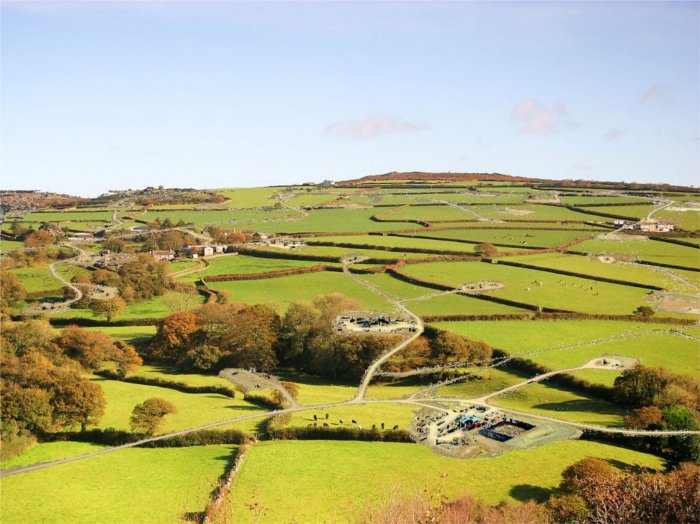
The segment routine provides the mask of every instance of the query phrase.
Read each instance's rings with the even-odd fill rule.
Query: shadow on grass
[[[541,503],[545,501],[557,490],[528,484],[519,484],[510,488],[509,495],[520,502],[524,503],[533,500],[539,503]]]

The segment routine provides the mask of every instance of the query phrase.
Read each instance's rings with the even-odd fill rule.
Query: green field
[[[8,523],[75,523],[80,522],[140,523],[180,522],[187,512],[203,512],[208,502],[209,496],[236,450],[235,446],[215,445],[201,447],[146,449],[130,448],[99,456],[3,479],[1,491],[2,495],[1,520]]]
[[[413,228],[415,224],[407,223],[384,223],[373,221],[369,218],[385,208],[351,209],[345,209],[321,209],[309,211],[308,216],[298,220],[285,222],[281,221],[271,221],[259,226],[261,230],[270,233],[323,232],[385,231],[389,230]]]
[[[438,238],[447,238],[480,242],[487,242],[495,244],[513,244],[524,247],[550,247],[560,245],[579,238],[584,238],[597,233],[593,231],[558,231],[527,229],[461,229],[459,230],[451,230],[435,231],[420,234]],[[507,251],[513,248],[499,248],[503,251]]]
[[[325,404],[329,403],[340,402],[351,399],[357,392],[357,384],[348,384],[333,382],[327,379],[322,378],[290,370],[283,370],[275,374],[282,380],[296,383],[299,387],[299,394],[297,399],[300,404],[307,405]]]
[[[601,206],[605,204],[637,204],[642,205],[646,204],[649,200],[630,198],[632,197],[616,196],[592,196],[570,195],[563,195],[562,199],[565,203],[576,206]],[[609,206],[613,209],[625,206]]]
[[[554,322],[540,321],[484,321],[435,323],[435,327],[451,331],[472,339],[480,340],[514,355],[525,354],[542,350],[547,352],[530,355],[526,357],[552,369],[561,369],[578,366],[605,354],[627,356],[639,359],[644,365],[665,367],[677,373],[685,373],[695,376],[700,375],[700,348],[697,342],[677,335],[668,334],[669,330],[681,331],[696,337],[700,336],[700,328],[616,321],[563,320]],[[596,382],[611,385],[617,373],[612,372],[595,374]],[[620,337],[625,334],[635,334],[644,336]],[[580,343],[580,347],[566,347]],[[610,341],[604,340],[619,337]]]
[[[392,403],[372,403],[368,404],[353,404],[344,406],[314,410],[310,410],[294,414],[289,417],[289,421],[286,425],[293,427],[305,427],[314,423],[314,413],[318,418],[319,427],[324,423],[328,423],[331,428],[335,428],[352,426],[351,421],[356,420],[359,426],[365,429],[369,429],[374,425],[380,429],[383,422],[386,429],[390,429],[397,425],[404,430],[408,428],[415,406]],[[325,414],[330,415],[326,421]]]
[[[496,314],[519,313],[527,311],[519,308],[483,300],[463,295],[450,294],[436,296],[423,300],[410,301],[405,304],[411,311],[421,316],[434,315],[480,314]],[[398,297],[409,299],[439,294],[440,292],[436,290],[411,284],[396,278],[387,273],[378,273],[376,274],[360,275],[363,279]]]
[[[614,206],[587,206],[581,209],[582,212],[589,211],[626,217],[633,219],[640,219],[646,217],[649,213],[655,209],[655,206],[648,204],[644,205],[636,205]]]
[[[21,220],[24,222],[70,222],[74,221],[81,222],[111,222],[111,212],[107,211],[57,211],[47,212],[37,211],[27,215]]]
[[[194,308],[202,304],[204,299],[201,295],[195,293],[191,294],[181,293],[171,291],[161,296],[146,300],[133,302],[128,305],[125,311],[117,318],[121,320],[149,318],[161,318],[167,316],[176,311]],[[104,317],[97,317],[88,309],[70,309],[64,312],[57,313],[54,317],[59,318],[100,318],[104,320]]]
[[[6,253],[14,249],[22,248],[24,245],[24,243],[20,241],[0,239],[0,253]]]
[[[46,291],[54,292],[57,290],[62,291],[63,284],[52,276],[47,263],[40,265],[8,270],[16,275],[27,291],[29,293],[36,293]]]
[[[667,290],[684,293],[695,293],[695,288],[684,285],[662,273],[654,270],[651,266],[624,264],[609,264],[601,261],[594,257],[589,258],[584,256],[554,253],[507,257],[503,259],[506,260],[540,267],[581,273],[593,276],[638,283],[660,287]],[[691,281],[696,281],[700,286],[700,273],[691,273],[690,277]]]
[[[517,450],[495,458],[466,461],[445,458],[418,444],[336,441],[276,441],[257,444],[248,453],[235,485],[228,498],[227,517],[237,523],[256,522],[256,514],[247,508],[255,501],[264,509],[263,522],[280,523],[293,521],[304,522],[346,522],[361,514],[367,505],[376,505],[386,497],[438,489],[451,499],[470,494],[491,504],[530,498],[541,499],[560,483],[561,471],[568,466],[588,456],[597,456],[625,466],[641,465],[657,469],[662,467],[662,461],[654,456],[591,441],[561,441],[530,450]],[[289,491],[290,481],[294,487],[294,496],[279,496]]]
[[[318,265],[318,262],[300,260],[269,258],[256,257],[241,255],[225,256],[208,259],[209,266],[198,273],[186,276],[185,278],[194,279],[215,275],[228,274],[247,274],[281,270]]]
[[[505,283],[505,288],[492,291],[489,294],[495,297],[501,297],[538,306],[591,313],[629,314],[640,305],[644,304],[647,290],[614,284],[593,281],[576,277],[563,276],[541,271],[491,264],[472,262],[463,262],[411,264],[401,269],[406,274],[430,281],[457,287],[466,282],[477,282],[487,280]]]
[[[350,235],[348,236],[326,236],[310,239],[309,242],[317,241],[324,242],[331,242],[358,245],[366,245],[398,248],[421,249],[440,251],[458,251],[467,254],[472,254],[474,247],[472,244],[417,238],[410,238],[391,236],[369,235]]]
[[[183,373],[178,371],[174,366],[166,364],[144,364],[127,376],[136,376],[184,383],[191,386],[210,386],[225,387],[235,392],[235,388],[230,382],[223,378],[213,375],[209,375],[194,373]]]
[[[308,246],[292,252],[298,256],[316,256],[331,257],[338,260],[349,253],[357,253],[377,260],[388,261],[404,259],[433,257],[440,255],[415,253],[408,253],[376,249],[370,249],[354,247],[314,246]],[[255,248],[262,253],[280,253],[280,248],[265,247]],[[315,262],[318,263],[326,264],[329,262]]]
[[[268,303],[280,310],[285,310],[292,302],[309,302],[321,295],[338,292],[356,299],[366,308],[378,310],[385,310],[389,307],[385,300],[370,291],[341,273],[329,272],[319,272],[259,280],[215,282],[210,283],[210,288],[229,291],[231,300],[254,304],[259,303]]]
[[[104,390],[106,402],[105,413],[97,427],[102,428],[113,428],[121,430],[129,430],[129,419],[134,406],[152,397],[164,398],[177,407],[177,412],[166,416],[159,433],[166,433],[190,428],[206,424],[230,419],[263,411],[258,407],[242,400],[242,395],[237,395],[235,399],[218,394],[201,394],[185,393],[168,388],[135,384],[94,376],[90,379]],[[252,420],[236,424],[241,429],[252,432],[259,421]]]
[[[590,240],[571,247],[571,251],[583,253],[608,254],[629,254],[634,255],[645,261],[696,268],[700,262],[700,250],[690,247],[651,240],[628,240],[620,241],[598,240]]]
[[[259,226],[264,229],[261,224],[274,220],[297,217],[299,213],[286,209],[270,211],[250,210],[214,210],[198,211],[192,210],[176,211],[149,211],[143,215],[139,215],[138,219],[151,222],[157,219],[163,220],[168,219],[174,223],[182,222],[199,226],[203,226],[211,224],[219,224],[230,227],[238,227],[254,229]]]
[[[696,211],[689,211],[681,212],[683,211],[662,210],[656,214],[656,218],[664,218],[668,219],[678,227],[687,231],[696,231],[700,230],[700,212]]]
[[[572,391],[559,388],[543,383],[536,383],[524,387],[491,400],[492,405],[545,416],[567,421],[606,427],[623,427],[623,417],[628,411],[621,406],[594,397]]]
[[[228,206],[231,208],[247,208],[272,207],[276,201],[271,198],[273,194],[277,193],[284,188],[276,187],[261,187],[259,188],[247,188],[227,189],[217,190],[217,193],[221,194],[229,199]]]

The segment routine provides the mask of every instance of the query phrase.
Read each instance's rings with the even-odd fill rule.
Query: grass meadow
[[[597,259],[576,255],[568,255],[560,253],[548,253],[521,256],[507,257],[504,260],[522,263],[540,267],[576,272],[598,277],[608,278],[660,287],[672,291],[684,293],[695,292],[695,290],[655,270],[651,266],[624,264],[608,264]],[[696,273],[692,281],[696,279],[700,285],[700,274]]]
[[[441,262],[409,265],[401,269],[404,273],[430,281],[457,287],[463,283],[488,280],[504,283],[506,288],[491,291],[489,295],[513,300],[538,306],[589,313],[630,314],[639,306],[645,303],[645,297],[649,292],[643,289],[554,274],[541,271],[491,264],[472,262],[456,262],[448,263]]]
[[[388,303],[383,299],[341,273],[329,272],[317,272],[269,279],[259,280],[216,282],[209,283],[211,288],[229,292],[231,300],[253,304],[264,303],[270,304],[283,312],[292,302],[309,302],[322,295],[337,292],[341,293],[358,300],[364,308],[379,310],[391,309]]]
[[[218,394],[201,393],[201,394],[185,393],[168,388],[130,383],[94,376],[90,379],[103,389],[106,401],[105,413],[96,427],[103,428],[113,428],[121,430],[129,430],[129,420],[134,406],[152,397],[162,398],[174,404],[178,412],[166,416],[158,433],[167,433],[264,411],[260,408],[243,400],[241,394],[234,399]],[[236,424],[237,428],[252,432],[260,421],[252,420]]]
[[[530,359],[553,369],[575,367],[604,354],[627,356],[639,359],[643,365],[664,367],[676,373],[685,373],[697,376],[700,372],[700,349],[697,342],[681,336],[665,333],[670,329],[684,332],[696,337],[700,336],[700,328],[657,324],[588,320],[564,320],[551,322],[535,321],[484,321],[435,323],[435,327],[451,331],[471,339],[480,340],[514,355],[519,355],[541,350],[546,352],[525,356]],[[594,375],[597,382],[610,385],[617,373],[609,372]],[[640,335],[601,343],[597,342],[630,333]],[[564,348],[574,344],[586,344],[578,347]]]
[[[526,247],[548,247],[560,245],[573,240],[590,236],[596,233],[595,231],[571,231],[549,230],[519,229],[462,229],[458,230],[444,230],[433,231],[425,234],[432,237],[457,239],[478,242],[487,242],[497,244],[514,244]],[[503,247],[499,250],[506,251],[512,248]]]
[[[570,250],[581,253],[612,254],[629,254],[634,255],[645,261],[682,266],[693,268],[697,268],[700,261],[700,251],[695,248],[651,240],[625,240],[621,241],[599,240],[591,240],[571,247]]]
[[[657,469],[662,468],[662,461],[657,457],[596,442],[566,440],[527,450],[515,450],[499,457],[466,461],[445,458],[420,445],[400,443],[336,441],[276,441],[258,443],[248,452],[234,488],[228,495],[225,516],[221,521],[286,523],[291,521],[304,522],[349,522],[361,515],[367,506],[377,505],[384,499],[401,494],[412,494],[425,490],[438,491],[452,500],[464,495],[471,495],[492,504],[545,498],[560,482],[562,470],[585,457],[594,456],[609,460],[620,466],[644,466]],[[249,506],[257,501],[259,511],[250,511]],[[294,496],[279,496],[288,492],[293,484]]]
[[[0,517],[3,522],[20,524],[98,522],[121,523],[169,523],[182,521],[187,513],[199,512],[205,509],[212,491],[237,448],[228,444],[199,447],[141,449],[132,448],[14,476],[4,478],[1,486],[2,502]]]

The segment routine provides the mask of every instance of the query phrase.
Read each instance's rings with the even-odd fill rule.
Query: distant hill
[[[390,172],[390,173],[375,175],[370,175],[356,179],[339,182],[339,184],[356,185],[370,182],[393,181],[448,181],[453,182],[476,181],[495,181],[518,182],[541,182],[543,179],[538,179],[515,176],[496,173],[450,173],[410,172]]]

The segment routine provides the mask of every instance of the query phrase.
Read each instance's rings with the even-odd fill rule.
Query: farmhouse
[[[154,259],[160,261],[169,261],[175,259],[175,252],[171,249],[169,250],[159,250],[150,252]]]
[[[227,246],[225,245],[217,245],[191,244],[185,246],[182,251],[186,255],[196,258],[199,256],[210,256],[216,253],[220,254],[225,253]]]
[[[633,229],[640,230],[644,232],[669,232],[674,230],[674,226],[669,220],[665,219],[653,219],[649,220],[643,220],[636,224],[634,224]]]

